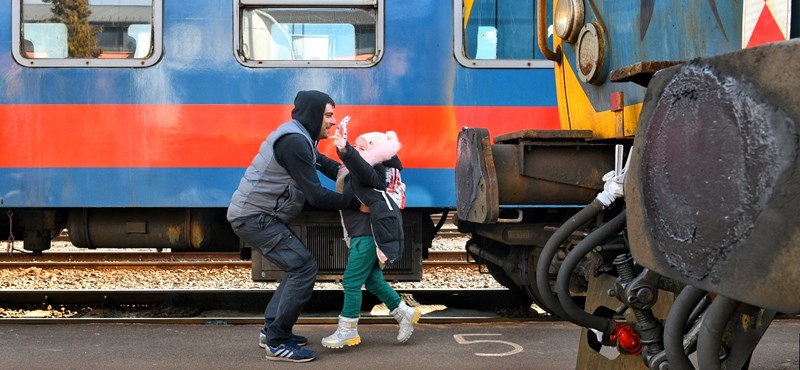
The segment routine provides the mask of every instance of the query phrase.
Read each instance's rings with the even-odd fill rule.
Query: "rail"
[[[75,252],[53,252],[37,255],[26,253],[13,253],[0,257],[0,268],[57,266],[64,267],[110,267],[115,266],[138,267],[186,267],[191,266],[214,267],[223,267],[250,266],[251,261],[241,260],[237,252],[222,252],[206,253],[184,252],[132,252],[118,251],[112,252],[79,251]],[[469,266],[465,251],[430,251],[428,259],[423,262],[423,266],[436,266],[465,267]]]

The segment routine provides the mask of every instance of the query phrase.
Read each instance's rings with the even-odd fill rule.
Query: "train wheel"
[[[499,266],[490,262],[483,261],[489,272],[496,281],[508,289],[515,297],[514,301],[512,303],[516,306],[524,306],[528,307],[534,302],[523,288],[516,284],[510,276]]]
[[[525,274],[528,283],[523,288],[537,306],[551,315],[555,315],[552,311],[544,305],[542,296],[537,286],[536,279],[536,267],[543,247],[536,246],[531,248],[527,256],[525,266]],[[553,271],[551,266],[550,276],[552,276],[551,281],[551,285],[555,285],[555,276],[557,275],[557,271]]]
[[[505,265],[507,261],[517,261],[521,259],[520,255],[524,252],[522,247],[514,247],[485,238],[477,236],[467,241],[467,250],[472,257],[480,264],[484,265],[495,280],[511,292],[516,298],[513,303],[520,306],[524,305],[530,307],[532,300],[524,289],[519,285],[524,281],[519,274],[519,268],[513,268],[511,273],[516,273],[518,282],[496,261]],[[489,261],[488,255],[492,255],[495,262]],[[508,265],[518,266],[517,262]],[[479,247],[479,252],[472,248]]]

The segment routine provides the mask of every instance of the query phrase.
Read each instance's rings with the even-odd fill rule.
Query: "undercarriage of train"
[[[0,235],[9,235],[9,247],[19,240],[28,254],[40,255],[51,247],[51,242],[66,228],[72,246],[89,249],[110,249],[143,248],[174,252],[238,252],[242,260],[252,260],[252,277],[254,281],[277,281],[283,278],[284,272],[238,238],[226,220],[226,208],[88,208],[58,209],[33,208],[29,209],[5,209],[8,219],[0,225]],[[317,280],[326,281],[340,280],[347,263],[347,249],[338,212],[308,208],[289,225],[319,263]],[[422,260],[426,257],[434,236],[442,226],[447,217],[441,217],[437,226],[432,223],[431,214],[442,210],[430,208],[416,208],[403,210],[404,234],[405,247],[402,258],[384,268],[384,277],[394,281],[422,281]]]
[[[800,96],[797,92],[800,76],[785,71],[800,71],[799,43],[791,41],[689,62],[657,72],[650,81],[635,139],[629,143],[591,140],[591,133],[576,131],[527,131],[501,135],[491,141],[486,129],[466,128],[459,134],[457,174],[457,218],[460,231],[473,234],[466,248],[504,286],[527,293],[533,302],[552,314],[583,327],[576,368],[723,369],[746,369],[753,351],[776,314],[800,314],[800,215],[797,211],[800,201]]]

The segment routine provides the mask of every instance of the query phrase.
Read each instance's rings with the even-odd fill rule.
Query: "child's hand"
[[[344,152],[347,142],[342,136],[340,136],[338,132],[331,136],[329,138],[334,141],[333,142],[339,151]]]

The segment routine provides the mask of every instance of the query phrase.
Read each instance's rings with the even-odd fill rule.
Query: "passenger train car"
[[[386,271],[391,280],[421,280],[421,261],[440,225],[438,215],[455,209],[455,148],[459,129],[465,125],[512,131],[524,128],[559,129],[553,66],[535,47],[534,3],[525,0],[495,11],[447,1],[323,0],[195,0],[12,0],[0,8],[0,68],[0,153],[0,240],[37,254],[48,250],[52,238],[66,228],[73,245],[86,248],[150,248],[176,250],[238,250],[248,256],[225,219],[225,210],[240,178],[265,136],[288,118],[296,91],[314,88],[329,93],[337,103],[337,120],[350,115],[350,136],[365,132],[395,130],[402,143],[403,179],[407,186],[406,227],[406,256]],[[333,278],[344,269],[346,254],[337,213],[308,208],[292,227],[320,261],[320,278]],[[254,258],[254,280],[273,279],[276,273],[260,258]],[[331,142],[320,142],[320,151],[336,159]],[[480,17],[485,26],[462,22]]]
[[[685,1],[628,0],[537,0],[537,46],[554,67],[560,130],[539,130],[532,124],[520,131],[501,131],[489,125],[463,128],[457,146],[457,213],[460,230],[473,234],[466,249],[508,286],[526,291],[543,309],[583,327],[577,369],[621,368],[678,369],[746,369],[752,352],[776,314],[800,314],[800,221],[797,214],[800,173],[800,63],[800,40],[786,40],[800,35],[800,2],[787,0]],[[501,9],[503,2],[477,1],[463,3],[480,11]],[[469,16],[465,30],[477,20]]]

